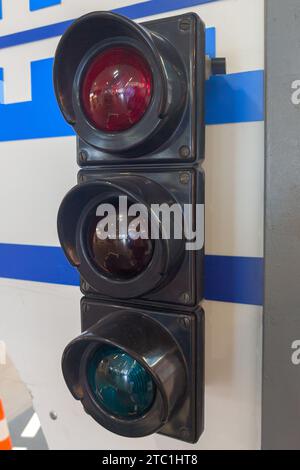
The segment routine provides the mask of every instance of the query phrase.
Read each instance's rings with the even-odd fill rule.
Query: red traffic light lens
[[[149,105],[152,93],[152,74],[148,63],[140,53],[135,48],[119,46],[110,48],[105,50],[94,58],[89,65],[86,71],[82,82],[81,91],[81,100],[84,111],[87,117],[93,126],[102,131],[109,132],[118,132],[127,130],[141,120]]]

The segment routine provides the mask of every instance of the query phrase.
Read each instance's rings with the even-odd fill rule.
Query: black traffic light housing
[[[107,300],[111,298],[137,303],[142,300],[144,304],[162,304],[178,306],[196,306],[203,297],[203,287],[201,282],[203,278],[204,232],[200,238],[201,249],[186,251],[187,240],[174,238],[174,224],[177,220],[172,218],[171,238],[155,240],[153,256],[150,264],[139,276],[124,280],[110,277],[101,272],[94,263],[90,253],[87,227],[90,215],[100,203],[124,194],[133,202],[146,204],[151,215],[151,204],[166,204],[170,207],[177,203],[181,207],[188,204],[194,207],[198,204],[198,216],[203,218],[199,222],[204,229],[204,174],[195,168],[184,169],[175,166],[171,168],[157,167],[142,168],[131,166],[129,172],[119,167],[115,168],[86,170],[79,173],[79,184],[68,193],[60,208],[58,216],[58,231],[61,244],[69,260],[79,271],[82,277],[82,292],[86,295],[96,296]],[[192,224],[196,223],[196,214],[191,214]],[[161,220],[158,228],[161,233],[164,227]]]
[[[200,124],[204,119],[205,46],[205,30],[203,22],[194,13],[147,22],[140,25],[116,14],[105,12],[94,12],[78,19],[66,32],[59,43],[54,64],[54,83],[59,105],[65,118],[73,127],[78,136],[78,165],[132,164],[133,159],[138,163],[188,163],[196,162],[204,158],[204,126]],[[153,77],[153,90],[151,103],[142,119],[132,127],[118,135],[98,130],[87,120],[82,108],[80,93],[81,83],[85,72],[94,56],[107,47],[118,44],[133,46],[148,60]]]
[[[141,437],[157,432],[191,443],[197,442],[203,430],[203,422],[204,370],[203,366],[204,348],[204,312],[200,309],[191,314],[186,312],[175,313],[166,309],[162,312],[156,309],[134,308],[113,304],[109,304],[83,298],[81,304],[82,335],[69,344],[65,350],[63,360],[63,371],[66,382],[74,398],[81,401],[85,410],[89,414],[100,424],[114,433],[129,437]],[[87,379],[89,362],[95,351],[104,344],[117,346],[132,356],[148,370],[156,384],[157,390],[154,403],[150,410],[141,417],[130,421],[111,415],[98,405]]]
[[[201,167],[204,156],[205,127],[204,118],[204,95],[206,72],[224,71],[224,60],[208,63],[205,57],[205,26],[197,15],[190,13],[139,24],[111,12],[95,12],[77,19],[64,34],[57,48],[54,66],[54,83],[57,100],[66,121],[72,125],[77,135],[77,161],[81,168],[77,185],[64,198],[58,214],[58,233],[61,244],[68,259],[78,270],[81,276],[81,289],[84,295],[81,304],[82,334],[66,347],[62,361],[63,374],[68,387],[75,398],[81,401],[85,410],[100,424],[114,433],[129,437],[140,437],[156,432],[191,443],[197,442],[203,430],[204,416],[204,313],[199,305],[203,298],[204,220],[204,174]],[[148,237],[147,243],[134,260],[127,258],[109,242],[104,257],[101,250],[99,263],[90,245],[97,232],[94,212],[101,203],[113,202],[114,207],[119,196],[126,196],[130,204],[143,204],[150,219],[154,221],[158,238]],[[125,115],[127,124],[121,130],[111,126],[136,92],[147,91],[147,104],[137,120],[131,114]],[[87,96],[91,113],[87,114],[85,88],[86,78],[94,66],[103,73],[103,61],[109,52],[115,57],[114,68],[109,64],[109,73],[100,85],[96,76]],[[170,236],[164,237],[166,225],[153,208],[153,204],[179,208],[179,218],[171,217]],[[145,67],[147,80],[143,83],[132,76],[128,81],[128,71],[132,65],[131,52]],[[127,80],[122,82],[122,67],[116,64],[116,48],[128,51],[124,70]],[[195,240],[190,240],[184,231],[185,207],[188,207],[189,230],[199,229]],[[131,403],[126,416],[111,408],[115,404]],[[104,125],[96,125],[91,119],[92,111],[105,115]],[[153,394],[153,401],[144,408],[138,400],[149,395]],[[109,403],[102,400],[108,392],[115,398]],[[197,241],[196,249],[187,249],[187,242]],[[135,376],[126,369],[126,360],[133,367]],[[179,225],[182,229],[183,237],[174,235]],[[147,254],[147,263],[141,263],[142,253]],[[142,413],[134,415],[133,404]],[[116,239],[123,240],[119,233]]]

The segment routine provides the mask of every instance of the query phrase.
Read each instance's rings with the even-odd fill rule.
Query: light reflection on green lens
[[[89,383],[94,396],[99,406],[114,416],[127,419],[133,419],[143,416],[151,407],[155,398],[156,387],[148,371],[138,362],[132,357],[117,347],[109,346],[103,346],[101,349],[97,350],[89,362],[87,371]]]

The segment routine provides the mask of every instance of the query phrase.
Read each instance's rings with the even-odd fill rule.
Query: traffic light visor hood
[[[180,56],[170,42],[161,36],[126,18],[110,12],[94,12],[81,17],[71,25],[61,38],[56,52],[54,66],[54,85],[57,99],[61,110],[65,118],[74,128],[77,134],[87,143],[109,153],[140,154],[159,146],[170,136],[178,126],[187,103],[187,85],[186,72]]]
[[[170,333],[159,323],[142,313],[131,314],[125,311],[120,311],[103,319],[68,345],[62,359],[63,374],[69,389],[75,398],[81,401],[85,409],[97,422],[113,432],[130,437],[141,437],[157,431],[167,422],[175,407],[184,399],[186,383],[186,365],[181,349]]]
[[[128,205],[141,202],[147,211],[147,220],[152,220],[151,202],[155,194],[155,200],[158,204],[167,203],[171,204],[177,202],[165,188],[151,180],[137,175],[111,177],[110,181],[102,180],[82,184],[75,187],[66,195],[60,207],[58,215],[58,232],[61,244],[70,262],[75,266],[86,281],[95,289],[105,295],[113,296],[118,293],[119,298],[130,298],[141,295],[158,288],[173,277],[184,256],[184,240],[175,238],[173,227],[171,231],[171,237],[167,239],[162,237],[152,241],[150,230],[146,239],[132,240],[117,233],[114,240],[101,240],[94,236],[99,219],[95,218],[99,206],[104,203],[116,203],[116,216],[118,212],[119,196],[126,196]],[[158,233],[163,234],[164,226],[161,220],[157,220],[157,227]],[[174,218],[171,222],[174,226]]]

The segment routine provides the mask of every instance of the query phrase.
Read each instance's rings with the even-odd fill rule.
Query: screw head
[[[179,26],[180,30],[184,31],[188,31],[190,28],[190,20],[186,18],[182,20],[181,19]]]
[[[180,431],[180,435],[182,439],[188,439],[189,437],[189,430],[186,428],[181,428]]]
[[[180,182],[180,183],[185,185],[189,183],[190,177],[189,173],[183,172],[185,173],[181,173],[179,178]]]
[[[56,412],[54,411],[50,411],[49,415],[51,419],[51,420],[56,421],[58,418],[58,416]]]
[[[190,297],[189,293],[186,292],[182,294],[180,298],[182,302],[185,302],[183,303],[188,304],[190,301]]]
[[[88,289],[88,284],[84,281],[82,281],[81,288],[82,286],[82,290],[87,291]]]
[[[190,319],[186,317],[182,317],[184,318],[180,318],[179,317],[178,322],[181,328],[186,330],[187,329],[189,328],[190,324]]]
[[[181,146],[179,150],[179,154],[181,158],[187,158],[189,157],[191,152],[190,151],[190,147],[185,145],[184,145],[182,146]]]
[[[85,163],[86,162],[88,158],[88,154],[85,150],[81,150],[79,154],[80,161],[83,163]]]

